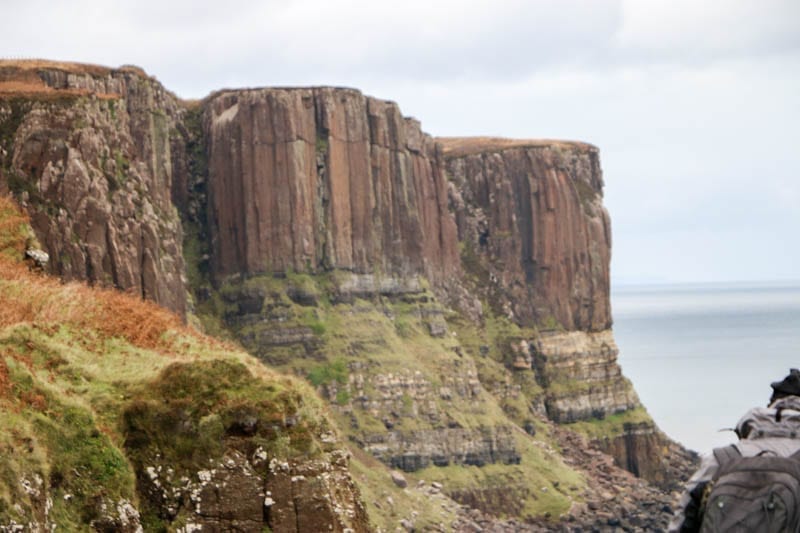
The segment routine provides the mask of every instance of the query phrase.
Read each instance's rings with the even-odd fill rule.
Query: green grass
[[[652,419],[644,407],[637,407],[637,408],[608,416],[602,419],[595,419],[584,421],[575,422],[567,425],[567,427],[575,431],[584,435],[591,440],[608,438],[610,439],[622,435],[626,427],[631,424],[652,423]]]
[[[349,373],[345,359],[340,358],[327,363],[315,366],[308,373],[308,380],[316,387],[327,384],[334,381],[343,384],[347,383]]]
[[[562,462],[556,450],[545,443],[537,444],[523,434],[518,434],[515,439],[522,458],[519,465],[490,464],[482,467],[464,466],[430,467],[416,473],[418,477],[442,483],[445,492],[464,497],[470,494],[479,501],[482,507],[489,509],[495,508],[500,516],[509,516],[508,511],[513,510],[513,514],[523,519],[546,516],[556,518],[568,511],[585,487],[585,479]]]
[[[8,452],[0,463],[0,523],[8,523],[9,519],[23,519],[42,512],[40,499],[19,488],[22,479],[35,484],[37,479],[43,481],[37,490],[46,491],[53,502],[50,519],[66,530],[86,530],[88,524],[99,515],[101,501],[135,500],[135,483],[133,470],[127,459],[87,404],[77,398],[59,393],[59,389],[36,371],[36,362],[22,355],[24,364],[16,359],[21,356],[19,346],[5,339],[0,360],[9,370],[11,389],[0,412],[0,447]],[[19,504],[24,512],[16,513],[13,504]]]
[[[187,477],[222,454],[227,439],[234,438],[255,419],[255,430],[247,442],[250,447],[260,446],[272,457],[315,457],[329,447],[315,436],[332,429],[318,400],[309,387],[288,378],[275,376],[248,356],[190,334],[174,333],[167,343],[175,352],[137,347],[118,337],[105,338],[94,332],[63,326],[22,325],[0,329],[0,454],[0,523],[27,522],[43,513],[43,501],[22,491],[21,480],[33,483],[39,478],[53,503],[50,517],[68,531],[88,531],[89,523],[100,516],[102,503],[112,506],[121,500],[137,503],[155,531],[165,526],[148,501],[142,501],[137,493],[135,472],[141,473],[147,466],[165,464]]]
[[[504,487],[521,517],[557,516],[567,510],[584,484],[579,475],[561,462],[552,448],[545,425],[537,423],[531,408],[532,399],[540,399],[543,392],[531,370],[509,370],[516,356],[511,345],[525,339],[534,339],[538,333],[534,328],[522,328],[505,318],[488,314],[486,323],[480,328],[454,313],[445,313],[449,329],[456,334],[438,338],[431,337],[425,316],[443,311],[430,291],[423,288],[420,294],[395,298],[377,297],[334,304],[337,285],[349,276],[339,271],[318,275],[289,272],[280,277],[261,275],[237,281],[231,279],[219,289],[220,302],[235,301],[239,292],[266,294],[262,322],[231,326],[233,334],[252,350],[263,350],[264,357],[281,370],[306,377],[314,387],[324,387],[338,425],[356,442],[387,431],[384,420],[391,418],[394,430],[407,434],[416,431],[428,431],[450,425],[467,429],[530,424],[538,429],[533,439],[520,429],[515,436],[523,461],[520,465],[491,464],[481,468],[465,466],[432,467],[406,476],[412,479],[440,480],[446,487],[455,484],[461,492],[478,491],[486,487],[497,488],[485,494],[501,494]],[[397,491],[389,477],[387,468],[359,450],[363,457],[352,464],[375,526],[396,524],[405,511],[423,505],[414,491]],[[363,409],[356,397],[363,393],[369,398],[380,398],[384,391],[377,386],[382,378],[407,380],[420,375],[432,392],[422,403],[405,390],[379,407]],[[305,329],[318,340],[312,353],[302,344],[267,348],[254,344],[261,334],[274,328]],[[464,388],[468,375],[475,375],[495,396],[481,392],[475,397],[455,395],[446,401],[438,393],[441,387]],[[429,501],[424,507],[425,524],[447,523],[453,517]],[[308,307],[291,300],[287,292],[298,288],[318,298],[317,306]],[[439,414],[438,422],[423,415],[433,405]],[[393,510],[380,503],[391,493],[395,503]],[[363,389],[356,390],[356,383],[363,383]]]

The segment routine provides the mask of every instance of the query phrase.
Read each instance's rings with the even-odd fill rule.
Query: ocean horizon
[[[612,307],[615,336],[620,350],[619,361],[623,372],[632,382],[641,400],[659,427],[671,438],[700,453],[709,453],[713,448],[737,441],[731,429],[749,408],[766,405],[772,391],[769,383],[782,379],[791,368],[800,366],[800,281],[745,281],[718,283],[642,284],[619,284],[612,286]]]

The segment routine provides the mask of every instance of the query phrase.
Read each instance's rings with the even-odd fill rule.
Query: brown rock
[[[459,270],[454,221],[447,208],[447,189],[432,140],[420,132],[418,123],[404,119],[395,104],[366,97],[351,89],[318,88],[310,89],[269,89],[222,92],[209,100],[205,121],[209,145],[209,208],[213,243],[212,268],[215,275],[293,270],[315,272],[332,267],[363,273],[423,274],[433,280],[443,280]]]
[[[498,313],[511,316],[522,323],[551,327],[597,331],[608,328],[611,324],[609,298],[610,222],[602,203],[602,179],[597,148],[586,144],[549,141],[514,141],[491,139],[436,139],[442,147],[447,173],[453,184],[450,190],[451,202],[456,208],[459,239],[466,243],[467,261],[481,278]]]
[[[394,470],[393,469],[390,473],[393,483],[400,488],[405,488],[409,485],[405,477],[401,472]]]
[[[51,258],[47,270],[66,279],[76,279],[136,292],[180,313],[185,313],[185,292],[183,286],[182,230],[170,197],[173,164],[186,155],[172,152],[170,137],[183,112],[177,100],[156,81],[133,69],[114,70],[44,62],[26,63],[21,67],[0,61],[0,83],[21,78],[35,91],[7,94],[0,98],[0,125],[7,134],[0,141],[0,190],[13,192],[28,211],[37,237]]]

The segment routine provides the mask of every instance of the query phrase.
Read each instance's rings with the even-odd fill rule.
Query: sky
[[[613,222],[612,282],[618,284],[800,279],[800,5],[797,0],[406,0],[243,0],[227,2],[200,0],[140,0],[136,2],[0,0],[0,57],[66,60],[117,66],[131,63],[142,67],[180,97],[197,98],[224,87],[331,85],[355,87],[371,95],[398,102],[404,114],[421,119],[424,131],[437,136],[488,135],[521,138],[556,138],[587,141],[600,147],[605,183],[605,201]]]

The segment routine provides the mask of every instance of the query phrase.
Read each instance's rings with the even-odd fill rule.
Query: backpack
[[[761,455],[753,457],[743,457],[735,445],[714,449],[714,455],[719,465],[718,471],[709,486],[705,500],[701,533],[724,532],[800,532],[800,450],[788,458],[774,455]]]

